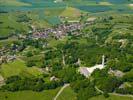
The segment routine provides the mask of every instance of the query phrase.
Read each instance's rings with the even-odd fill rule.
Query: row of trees
[[[77,96],[78,100],[87,100],[92,97],[100,94],[96,91],[94,83],[89,81],[90,80],[86,79],[84,80],[78,80],[72,83],[71,84],[72,89],[77,93]]]
[[[30,90],[41,92],[40,91],[51,89],[54,89],[58,87],[63,85],[64,83],[61,81],[53,81],[45,83],[45,81],[41,78],[22,78],[18,76],[12,76],[8,78],[7,77],[6,84],[7,85],[2,86],[1,90],[2,88],[2,90],[15,91]]]

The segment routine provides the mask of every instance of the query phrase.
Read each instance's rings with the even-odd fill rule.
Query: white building
[[[92,74],[95,69],[103,69],[105,66],[105,56],[103,54],[102,59],[102,64],[96,65],[92,67],[88,68],[89,67],[81,67],[79,68],[79,72],[86,77],[88,77]]]

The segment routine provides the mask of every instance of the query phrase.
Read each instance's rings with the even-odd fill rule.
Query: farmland
[[[52,1],[51,0],[47,2],[42,0],[38,1],[40,2],[38,4],[37,1],[31,0],[32,1],[18,0],[14,0],[10,2],[6,1],[1,1],[0,4],[1,5],[0,7],[1,11],[6,11],[11,13],[9,13],[1,14],[0,17],[1,23],[0,28],[0,37],[6,37],[11,35],[17,32],[18,33],[27,33],[28,29],[29,31],[30,24],[32,24],[39,28],[50,27],[61,23],[62,19],[59,18],[60,16],[68,18],[63,21],[67,21],[72,20],[70,21],[76,20],[80,20],[80,18],[81,14],[86,13],[92,14],[99,13],[98,15],[103,15],[101,14],[110,12],[127,13],[132,13],[132,5],[131,7],[132,2],[128,2],[125,0],[117,0],[117,2],[113,0],[111,0],[104,2],[100,2],[90,0],[88,1],[80,1],[82,0],[74,1],[68,1],[57,3],[55,3]],[[29,22],[21,23],[18,20],[19,17],[24,15],[23,11],[25,14],[29,20],[26,20]],[[13,13],[12,11],[22,11],[22,12]],[[121,3],[121,5],[116,5],[119,3]],[[19,14],[21,16],[16,16]]]
[[[133,90],[133,33],[133,0],[0,0],[0,100],[62,100],[132,100]]]
[[[14,93],[10,92],[0,92],[0,100],[23,100],[25,97],[25,100],[52,100],[53,98],[59,90],[61,88],[57,88],[57,89],[42,91],[44,92],[37,92],[29,91],[15,92]]]

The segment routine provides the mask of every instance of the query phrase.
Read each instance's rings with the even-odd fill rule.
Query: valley
[[[0,100],[132,100],[133,96],[133,10],[132,8],[133,0],[64,0],[1,0],[0,3]]]

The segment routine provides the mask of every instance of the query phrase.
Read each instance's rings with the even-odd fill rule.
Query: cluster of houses
[[[57,39],[59,39],[69,34],[70,33],[73,35],[78,35],[82,34],[78,31],[84,28],[85,26],[93,24],[95,22],[96,18],[88,18],[85,23],[80,23],[79,21],[75,22],[77,21],[71,22],[70,22],[66,24],[65,23],[61,24],[54,28],[42,29],[38,29],[38,30],[34,28],[36,27],[32,26],[33,30],[33,35],[31,36],[35,39],[44,38],[46,38],[52,35],[54,37]]]
[[[34,31],[32,37],[36,39],[43,38],[47,38],[52,35],[54,37],[57,39],[59,39],[67,35],[68,35],[69,32],[74,32],[75,35],[75,32],[73,31],[81,30],[84,26],[84,25],[78,22],[73,22],[75,23],[66,24],[62,24],[58,26],[55,28],[42,29],[36,30]],[[80,34],[78,33],[80,32],[76,32],[76,35]]]
[[[11,45],[11,47],[7,48],[9,47],[5,47],[3,46],[0,50],[0,65],[4,63],[6,63],[14,61],[16,59],[16,55],[14,55],[12,54],[11,56],[10,52],[12,52],[12,53],[16,51],[17,51],[17,49],[16,45]]]
[[[16,60],[16,55],[7,55],[9,56],[4,55],[2,56],[0,56],[0,65],[4,63],[12,62],[12,61]]]

